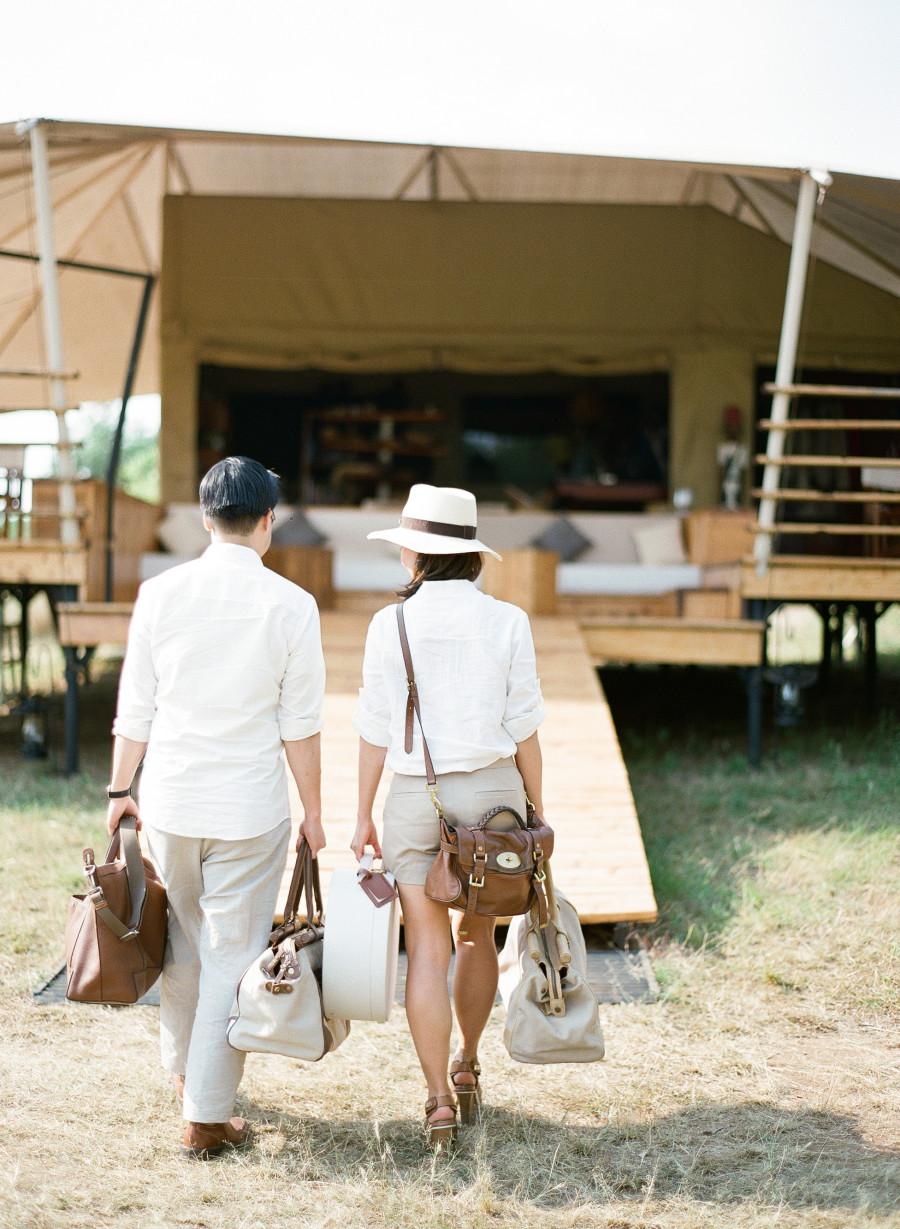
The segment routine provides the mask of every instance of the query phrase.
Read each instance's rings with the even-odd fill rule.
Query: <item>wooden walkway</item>
[[[535,616],[532,624],[547,715],[540,731],[545,773],[544,797],[548,819],[557,836],[553,862],[555,881],[574,903],[583,922],[653,921],[657,912],[629,781],[606,700],[575,620]],[[354,611],[322,612],[322,631],[328,674],[324,713],[323,750],[323,807],[328,845],[321,855],[323,886],[327,891],[331,868],[355,864],[348,846],[355,824],[358,739],[350,724],[361,680],[362,653],[370,612],[358,608]],[[376,818],[380,816],[389,773],[384,776],[376,805]],[[299,800],[292,788],[292,815],[301,815]]]

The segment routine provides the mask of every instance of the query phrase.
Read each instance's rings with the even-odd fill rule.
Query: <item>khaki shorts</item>
[[[424,885],[428,871],[439,851],[440,827],[423,777],[394,774],[384,806],[382,847],[384,867],[393,873],[398,883],[408,885]],[[494,806],[506,804],[515,809],[524,821],[526,804],[524,785],[513,757],[508,757],[482,769],[438,775],[438,793],[447,822],[453,826],[473,826]],[[499,815],[490,825],[497,830],[506,830],[516,825],[511,815]]]

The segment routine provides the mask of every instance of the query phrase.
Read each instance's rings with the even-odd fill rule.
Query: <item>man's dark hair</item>
[[[458,579],[475,581],[481,573],[483,566],[483,557],[480,551],[446,555],[417,554],[414,573],[409,583],[398,591],[398,596],[404,599],[413,595],[425,581],[440,581]]]
[[[227,457],[213,466],[202,479],[199,490],[200,504],[205,517],[213,527],[221,532],[243,536],[249,536],[269,510],[274,508],[278,500],[278,477],[260,463],[246,456]]]

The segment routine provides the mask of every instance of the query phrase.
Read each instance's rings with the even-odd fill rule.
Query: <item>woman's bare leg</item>
[[[463,916],[454,912],[452,925],[456,948],[456,956],[453,981],[453,1004],[458,1027],[459,1041],[456,1058],[473,1060],[477,1058],[478,1044],[491,1013],[496,994],[498,981],[498,960],[494,936],[496,919],[476,915],[470,919],[466,936],[462,939],[457,932]],[[457,1084],[475,1083],[475,1077],[465,1072],[459,1072],[456,1077]]]
[[[427,898],[421,885],[398,885],[403,914],[405,942],[407,955],[406,1012],[413,1041],[426,1082],[429,1098],[451,1092],[448,1076],[451,1024],[451,1014],[447,978],[451,948],[451,936],[447,908]],[[441,1107],[433,1113],[432,1122],[453,1118],[452,1107]]]

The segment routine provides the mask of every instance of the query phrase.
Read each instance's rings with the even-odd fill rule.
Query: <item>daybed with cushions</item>
[[[499,553],[536,546],[554,550],[560,557],[555,584],[559,595],[656,595],[731,583],[722,571],[709,568],[748,554],[752,540],[745,527],[753,517],[750,513],[697,512],[684,520],[671,513],[635,513],[512,511],[489,509],[480,511],[479,534]],[[310,507],[302,511],[283,504],[276,509],[275,544],[328,547],[333,554],[333,583],[336,591],[393,591],[407,579],[396,548],[385,542],[366,540],[368,532],[389,526],[399,515],[399,508]],[[172,504],[159,528],[159,540],[169,554],[144,555],[142,573],[144,577],[203,552],[208,540],[197,505]],[[725,526],[727,541],[723,548],[721,526]]]

